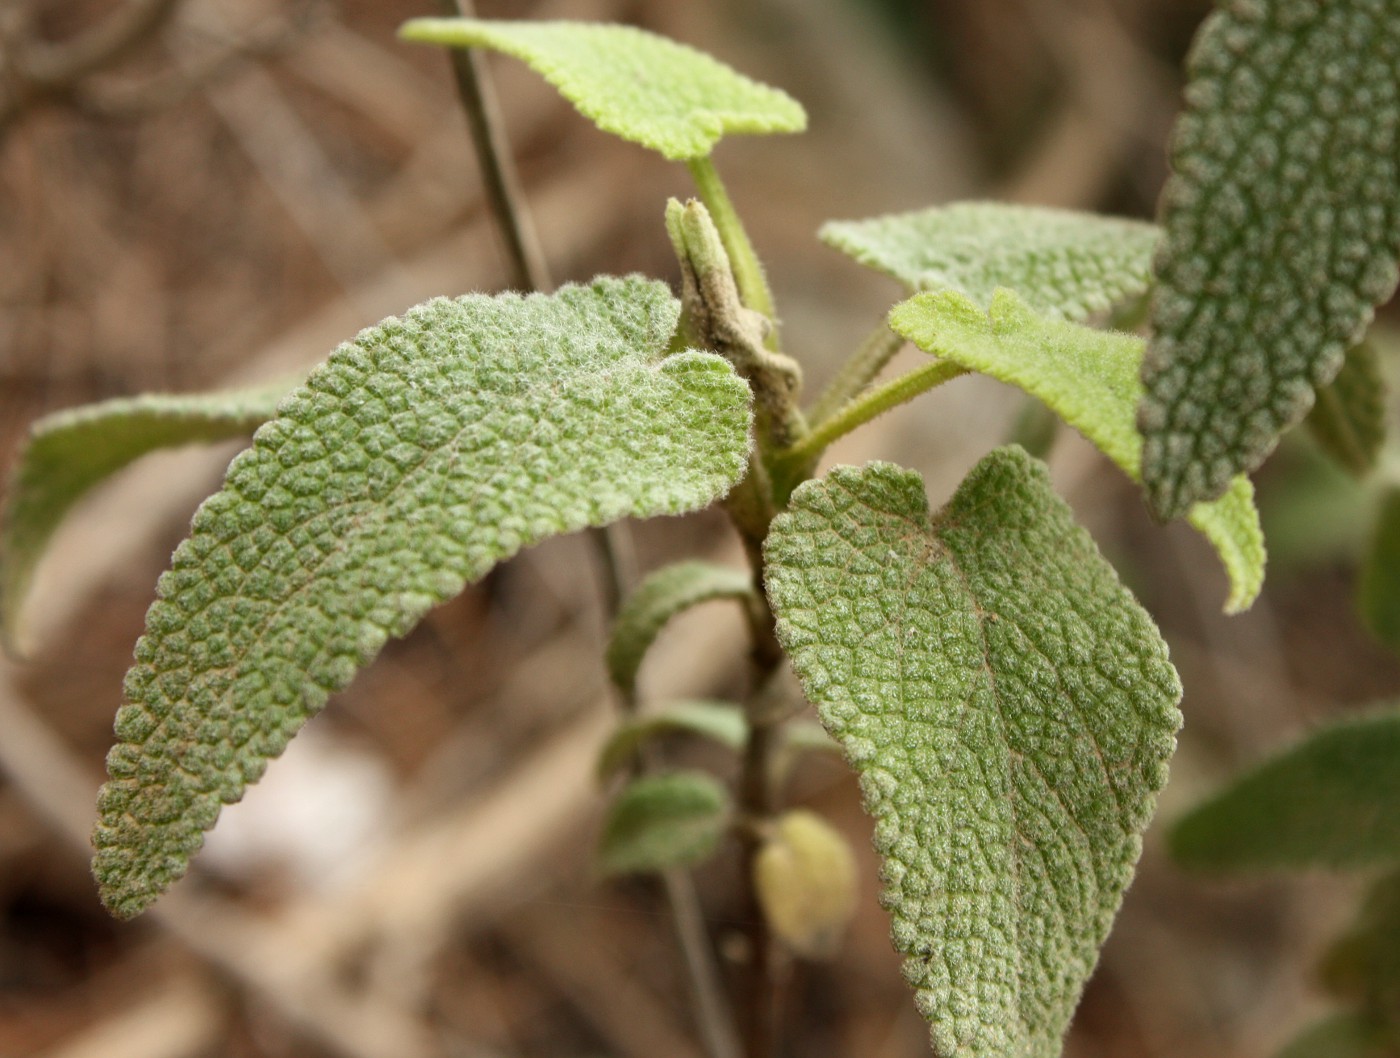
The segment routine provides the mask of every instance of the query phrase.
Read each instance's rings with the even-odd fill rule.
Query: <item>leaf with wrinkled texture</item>
[[[1187,866],[1215,872],[1238,872],[1312,867],[1357,868],[1400,863],[1400,713],[1389,711],[1340,722],[1311,733],[1306,739],[1240,777],[1224,790],[1183,818],[1171,832],[1171,849],[1177,860]]]
[[[1220,496],[1235,475],[1255,468],[1273,448],[1281,431],[1304,417],[1317,390],[1337,375],[1346,348],[1359,340],[1374,311],[1396,288],[1400,237],[1400,21],[1393,0],[1228,0],[1203,23],[1188,60],[1187,106],[1175,129],[1172,153],[1173,174],[1164,192],[1161,214],[1166,236],[1156,261],[1157,286],[1152,313],[1153,339],[1144,363],[1145,394],[1138,418],[1145,436],[1144,479],[1152,506],[1161,518],[1180,516],[1195,502]]]
[[[622,789],[608,811],[599,843],[597,856],[599,869],[606,875],[657,871],[674,867],[693,866],[711,857],[729,825],[729,798],[724,786],[706,772],[684,771],[637,779]]]
[[[1083,434],[1134,480],[1139,480],[1141,439],[1134,425],[1134,412],[1142,389],[1138,371],[1143,353],[1143,340],[1128,334],[1101,331],[1037,315],[1009,290],[998,290],[987,313],[958,293],[921,294],[895,307],[889,325],[927,352],[1021,388],[1043,402]],[[1265,563],[1264,541],[1249,481],[1241,476],[1223,498],[1195,506],[1187,519],[1210,541],[1219,555],[1231,582],[1225,610],[1232,613],[1249,608],[1262,587]]]
[[[958,291],[986,309],[997,287],[1013,288],[1028,304],[1041,313],[1070,320],[1084,320],[1148,289],[1152,257],[1160,233],[1147,223],[1067,210],[985,202],[968,202],[868,220],[826,223],[819,233],[823,241],[861,263],[896,278],[911,291]]]
[[[1375,520],[1369,545],[1360,571],[1357,600],[1360,614],[1369,631],[1392,652],[1400,653],[1400,487],[1391,485],[1383,489],[1377,502]]]
[[[161,449],[247,437],[275,414],[278,402],[292,388],[289,383],[236,391],[189,395],[152,395],[116,399],[52,414],[34,424],[12,477],[0,546],[0,637],[12,650],[21,647],[20,613],[36,567],[54,532],[72,507],[93,487],[142,456]]]
[[[405,634],[429,609],[516,552],[544,538],[628,517],[675,513],[703,506],[724,494],[744,472],[749,442],[749,390],[722,359],[702,352],[664,355],[680,309],[665,285],[633,277],[564,288],[554,295],[437,298],[365,331],[336,350],[232,464],[223,489],[202,506],[162,580],[126,683],[94,837],[95,869],[105,903],[119,916],[136,914],[181,873],[223,804],[236,800],[303,723],[392,637]]]
[[[406,23],[399,32],[404,39],[458,47],[484,47],[508,54],[529,65],[600,129],[649,148],[674,161],[706,157],[723,135],[799,132],[807,126],[803,107],[782,91],[751,80],[700,51],[631,26],[576,22],[518,22],[465,19],[421,18]]]
[[[1363,476],[1374,468],[1386,435],[1386,384],[1379,357],[1374,346],[1363,341],[1347,351],[1341,370],[1331,383],[1318,391],[1316,403],[1304,421],[1321,448],[1341,466],[1357,477]]]
[[[941,1058],[1050,1058],[1059,1054],[1064,1031],[1127,885],[1174,746],[1180,686],[1158,631],[1051,489],[1045,470],[1017,448],[995,450],[974,469],[942,512],[931,517],[919,476],[886,463],[836,470],[795,490],[789,512],[776,519],[766,549],[767,581],[781,639],[808,696],[858,772],[883,864],[884,904],[893,916],[893,937]]]
[[[671,733],[691,734],[711,740],[735,751],[741,750],[748,736],[749,726],[743,710],[735,703],[719,701],[682,700],[669,703],[653,712],[625,721],[610,737],[599,755],[598,772],[600,779],[609,778],[633,759],[637,750],[650,740]]]
[[[685,610],[708,601],[730,599],[746,604],[758,600],[751,574],[740,569],[692,560],[675,563],[650,574],[624,601],[616,619],[605,653],[607,669],[615,685],[629,698],[634,695],[638,671],[646,653],[667,622]]]

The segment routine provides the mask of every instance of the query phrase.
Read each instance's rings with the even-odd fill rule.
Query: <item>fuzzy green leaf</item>
[[[1148,289],[1152,254],[1160,234],[1154,226],[1145,223],[1066,210],[982,202],[969,202],[861,221],[826,223],[818,234],[823,241],[861,263],[895,278],[912,291],[958,291],[985,309],[999,286],[1013,289],[1037,311],[1058,318],[1082,321]]]
[[[1392,710],[1327,726],[1290,749],[1258,766],[1181,820],[1171,833],[1171,850],[1183,865],[1219,873],[1312,867],[1357,868],[1400,863],[1400,713]]]
[[[943,512],[931,518],[919,476],[889,464],[837,469],[793,492],[791,509],[776,520],[766,549],[767,579],[780,637],[809,698],[860,774],[867,810],[873,815],[894,936],[939,1058],[1053,1058],[1131,875],[1174,745],[1180,685],[1157,630],[1050,487],[1046,471],[1017,448],[992,452],[972,471]]]
[[[729,702],[697,700],[682,700],[668,703],[659,709],[623,723],[613,734],[600,752],[598,767],[599,778],[608,779],[631,760],[637,749],[653,738],[670,733],[686,733],[709,739],[737,752],[742,748],[748,736],[749,726],[741,707]]]
[[[1202,25],[1188,61],[1187,107],[1174,133],[1171,176],[1161,202],[1165,239],[1156,261],[1157,283],[1140,421],[1145,436],[1144,477],[1152,507],[1162,518],[1179,516],[1198,500],[1215,498],[1268,455],[1281,431],[1300,420],[1312,405],[1315,391],[1336,376],[1347,347],[1359,341],[1375,307],[1395,291],[1400,243],[1400,23],[1393,0],[1228,0]]]
[[[1347,351],[1341,370],[1330,384],[1318,390],[1316,403],[1304,421],[1322,449],[1344,468],[1360,478],[1373,469],[1385,439],[1386,425],[1386,384],[1379,357],[1374,346],[1363,341]]]
[[[517,551],[546,537],[633,516],[675,513],[706,505],[734,485],[747,462],[748,388],[719,357],[694,351],[664,356],[680,307],[664,285],[633,277],[564,288],[554,295],[438,298],[367,330],[332,353],[231,466],[223,490],[202,505],[159,588],[126,683],[95,834],[95,870],[105,903],[118,915],[135,915],[181,873],[223,804],[236,800],[303,723],[392,637],[406,633],[427,610]]]
[[[634,696],[638,670],[646,653],[665,624],[684,610],[711,600],[733,599],[745,604],[758,600],[751,575],[745,571],[700,561],[684,561],[663,568],[649,575],[624,602],[617,617],[605,654],[606,665],[613,681],[626,697]]]
[[[166,448],[247,437],[275,414],[278,402],[292,388],[288,383],[245,390],[193,395],[153,395],[115,399],[50,415],[33,425],[12,479],[5,520],[0,531],[0,637],[8,648],[20,649],[20,614],[36,566],[54,532],[73,505],[93,487],[142,456]]]
[[[723,785],[705,772],[685,771],[635,780],[622,789],[610,807],[602,830],[597,855],[599,869],[606,875],[639,872],[651,872],[698,864],[713,855],[729,824],[729,798]]]
[[[1369,631],[1384,645],[1394,652],[1400,653],[1400,487],[1388,486],[1380,494],[1370,543],[1360,574],[1357,600],[1360,614]]]
[[[536,71],[600,129],[649,148],[674,161],[706,157],[723,135],[799,132],[807,125],[803,108],[784,92],[751,80],[700,51],[634,27],[576,22],[517,22],[464,19],[422,18],[405,23],[399,34],[405,39],[457,47],[485,47],[513,56]]]
[[[1139,480],[1142,439],[1134,426],[1134,413],[1142,388],[1138,373],[1145,342],[1128,334],[1101,331],[1038,315],[1009,290],[1000,290],[993,297],[989,314],[958,293],[921,294],[895,307],[889,325],[927,352],[1021,388],[1043,402],[1083,434],[1134,480]],[[1188,520],[1213,544],[1231,581],[1225,610],[1232,613],[1247,609],[1257,596],[1264,578],[1265,548],[1250,482],[1241,476],[1222,499],[1194,506]]]

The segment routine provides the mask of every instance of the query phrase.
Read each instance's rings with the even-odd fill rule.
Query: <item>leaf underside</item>
[[[21,611],[36,567],[53,534],[73,505],[96,485],[144,455],[166,448],[247,437],[275,414],[278,402],[292,387],[287,383],[237,391],[192,395],[152,395],[111,400],[50,415],[34,425],[12,478],[5,520],[0,531],[0,637],[8,648],[19,649],[22,640]]]
[[[1330,384],[1318,391],[1315,404],[1305,421],[1312,435],[1322,449],[1341,466],[1359,478],[1373,469],[1385,439],[1387,386],[1379,356],[1373,344],[1363,341],[1347,351],[1340,371]]]
[[[1400,713],[1391,710],[1323,728],[1292,748],[1255,768],[1181,820],[1170,834],[1173,855],[1186,866],[1220,873],[1314,867],[1363,868],[1383,864],[1400,864]]]
[[[896,278],[911,291],[951,290],[965,295],[985,310],[999,286],[1014,289],[1034,310],[1060,319],[1081,320],[1104,311],[1149,288],[1152,255],[1160,234],[1154,226],[1140,222],[1066,210],[985,202],[968,202],[868,220],[826,223],[818,234],[823,241],[861,263]]]
[[[723,135],[801,132],[806,126],[806,114],[798,103],[782,91],[751,80],[700,51],[632,26],[580,22],[519,22],[466,19],[421,18],[406,23],[399,32],[404,39],[458,47],[485,47],[513,56],[538,73],[600,129],[658,152],[670,160],[685,160],[707,156]]]
[[[693,560],[675,563],[653,572],[623,602],[605,651],[605,664],[615,685],[629,698],[635,694],[638,671],[647,652],[666,623],[685,610],[708,601],[731,598],[741,603],[757,597],[751,575],[742,570]]]
[[[957,293],[920,294],[894,308],[889,325],[925,351],[1016,386],[1039,399],[1092,442],[1134,480],[1139,480],[1142,441],[1134,425],[1134,412],[1143,389],[1138,374],[1145,342],[1132,335],[1102,331],[1040,316],[1009,290],[1000,290],[993,296],[988,313]],[[1194,506],[1187,519],[1213,544],[1231,581],[1225,611],[1232,613],[1249,608],[1263,585],[1266,551],[1250,482],[1241,476],[1221,499]]]
[[[234,802],[307,719],[392,637],[405,634],[427,611],[518,550],[547,537],[632,516],[676,513],[707,505],[739,480],[748,454],[748,388],[719,357],[694,351],[664,356],[680,306],[662,284],[629,277],[562,289],[556,295],[438,298],[367,330],[332,353],[231,466],[224,487],[201,507],[161,583],[127,680],[99,809],[94,868],[106,905],[121,917],[137,913],[182,872],[223,803]]]
[[[883,864],[884,902],[920,1010],[931,1023],[933,1050],[943,1058],[1050,1058],[1059,1054],[1064,1032],[1129,880],[1174,746],[1180,686],[1155,627],[1049,487],[1046,472],[1017,448],[995,450],[972,471],[943,512],[931,518],[919,476],[886,463],[836,470],[795,490],[790,511],[776,520],[766,549],[767,581],[780,635],[809,699],[858,772]]]
[[[698,864],[714,853],[729,824],[729,799],[725,787],[707,772],[682,771],[634,780],[623,788],[609,808],[599,841],[598,866],[604,874],[651,872]]]
[[[1153,509],[1163,518],[1178,516],[1196,501],[1219,496],[1236,474],[1254,469],[1272,449],[1281,431],[1300,420],[1312,405],[1315,391],[1337,375],[1346,348],[1359,340],[1376,307],[1395,291],[1400,243],[1400,25],[1393,0],[1229,0],[1203,24],[1188,61],[1187,107],[1173,136],[1173,174],[1162,197],[1164,241],[1156,261],[1157,283],[1140,421],[1145,436],[1144,477]]]

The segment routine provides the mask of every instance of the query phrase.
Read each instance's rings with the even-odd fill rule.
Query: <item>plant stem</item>
[[[554,288],[507,146],[496,98],[483,58],[475,49],[449,49],[454,75],[480,166],[489,208],[510,262],[513,285],[522,290],[544,292]],[[704,1047],[711,1058],[739,1058],[739,1045],[717,966],[705,930],[701,906],[691,877],[681,870],[663,874],[663,886],[672,923],[690,983],[695,1016]],[[635,562],[629,536],[620,524],[590,531],[603,568],[604,606],[611,621],[635,581]],[[472,0],[438,0],[448,15],[474,16]]]
[[[687,165],[700,197],[714,222],[730,260],[732,270],[743,304],[765,316],[772,324],[764,344],[771,350],[779,349],[775,304],[762,265],[712,160],[707,156],[688,160]]]
[[[520,290],[547,292],[553,288],[553,283],[520,189],[519,183],[506,142],[496,96],[481,54],[477,49],[448,48],[456,83],[480,166],[488,204],[498,232],[504,244],[512,275],[511,285]],[[439,6],[447,15],[475,17],[473,0],[439,0]]]
[[[818,426],[859,394],[889,362],[905,343],[906,339],[893,331],[882,322],[863,342],[824,389],[808,413],[808,421],[813,427]]]
[[[881,414],[928,390],[967,373],[967,369],[947,360],[935,359],[929,363],[905,374],[851,402],[817,426],[795,444],[778,454],[781,461],[788,466],[800,465],[816,458],[834,441]]]

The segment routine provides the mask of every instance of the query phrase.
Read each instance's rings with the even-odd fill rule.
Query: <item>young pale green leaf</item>
[[[408,21],[399,32],[404,39],[457,47],[484,47],[510,55],[529,65],[600,129],[652,149],[673,161],[706,157],[723,135],[799,132],[807,125],[803,108],[784,92],[749,79],[700,51],[630,26],[573,22],[518,22],[465,19],[421,18]]]
[[[634,695],[638,671],[645,655],[666,623],[684,610],[711,600],[734,599],[746,606],[758,600],[750,574],[742,570],[700,561],[684,561],[663,568],[649,575],[624,602],[619,612],[605,652],[606,666],[615,684],[628,699]]]
[[[657,710],[621,724],[601,750],[598,763],[599,779],[607,779],[620,770],[631,760],[640,746],[659,736],[675,733],[691,734],[712,740],[735,751],[742,749],[748,736],[749,726],[741,707],[731,702],[699,700],[682,700],[669,703]]]
[[[1322,449],[1344,468],[1356,476],[1364,476],[1374,468],[1386,434],[1386,384],[1379,357],[1374,346],[1362,341],[1347,351],[1341,370],[1330,384],[1318,390],[1316,403],[1304,421]]]
[[[1376,307],[1396,289],[1400,237],[1400,24],[1393,0],[1228,0],[1203,24],[1188,61],[1187,107],[1174,133],[1171,177],[1162,198],[1163,245],[1157,257],[1151,343],[1144,365],[1145,394],[1138,417],[1145,437],[1144,478],[1151,505],[1161,518],[1180,516],[1196,502],[1220,496],[1237,474],[1251,470],[1269,454],[1280,432],[1302,418],[1313,403],[1315,390],[1337,375],[1346,348],[1359,340]]]
[[[1148,289],[1152,256],[1159,230],[1146,223],[1066,210],[982,202],[969,202],[861,221],[826,223],[818,234],[823,241],[865,265],[892,276],[912,291],[956,290],[986,309],[998,287],[1014,288],[1036,311],[1059,318],[1082,321]]]
[[[1400,487],[1390,486],[1384,489],[1379,498],[1372,535],[1360,574],[1357,601],[1360,614],[1368,629],[1381,643],[1394,652],[1400,653]]]
[[[119,916],[136,914],[181,873],[223,804],[236,800],[307,719],[391,638],[406,633],[427,610],[517,551],[541,539],[626,517],[680,512],[706,505],[734,485],[747,463],[748,388],[718,356],[695,352],[664,355],[680,309],[664,285],[634,277],[563,288],[556,295],[438,298],[360,333],[296,390],[231,467],[222,490],[202,505],[159,588],[127,679],[94,837],[95,869],[105,903]]]
[[[790,511],[776,519],[766,548],[767,582],[782,641],[809,698],[858,771],[887,887],[881,900],[893,915],[893,934],[940,1058],[1053,1058],[1133,871],[1174,744],[1180,686],[1157,630],[1050,487],[1045,469],[1016,448],[992,452],[972,471],[943,512],[931,518],[919,476],[885,463],[836,470],[795,490]]]
[[[1181,820],[1170,834],[1174,857],[1187,866],[1219,873],[1315,867],[1364,868],[1380,864],[1400,864],[1400,712],[1391,710],[1321,728],[1297,745],[1255,768]]]
[[[1277,1054],[1276,1058],[1394,1058],[1395,1052],[1393,1044],[1387,1042],[1385,1033],[1369,1019],[1359,1014],[1346,1013],[1329,1016],[1309,1026]]]
[[[685,771],[634,780],[621,790],[607,812],[597,852],[598,869],[605,875],[641,872],[658,872],[670,868],[696,865],[712,856],[729,824],[729,797],[723,785],[705,772]]]
[[[989,313],[956,292],[924,293],[894,307],[889,325],[927,352],[1021,388],[1042,401],[1085,436],[1134,480],[1139,480],[1142,439],[1134,426],[1134,411],[1142,390],[1138,372],[1145,343],[1128,334],[1101,331],[1036,314],[1013,292],[1003,289],[993,295]],[[1264,542],[1249,480],[1240,476],[1222,499],[1194,506],[1188,520],[1213,544],[1231,581],[1225,611],[1235,613],[1250,607],[1262,586],[1265,563]]]
[[[275,414],[278,402],[291,388],[290,383],[237,391],[194,395],[154,395],[116,399],[51,415],[35,423],[14,472],[6,515],[0,531],[0,637],[9,649],[21,649],[20,613],[36,566],[52,535],[72,506],[94,486],[140,457],[159,449],[247,437]]]
[[[775,936],[796,954],[813,960],[833,957],[856,909],[858,885],[855,855],[843,835],[817,814],[801,809],[788,812],[777,819],[753,861],[754,893]]]

